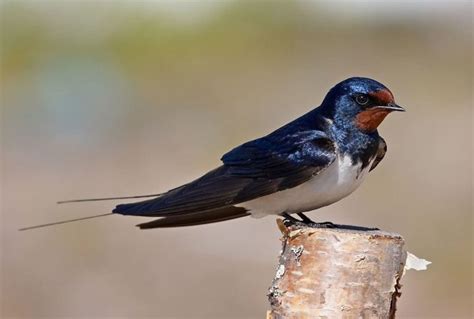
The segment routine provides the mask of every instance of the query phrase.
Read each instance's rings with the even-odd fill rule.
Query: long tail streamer
[[[79,199],[68,200],[62,201],[58,201],[57,204],[71,203],[80,202],[85,202],[100,201],[109,200],[128,199],[140,198],[157,197],[163,195],[161,194],[150,194],[146,195],[139,195],[133,196],[115,197],[99,198]]]
[[[37,225],[28,227],[20,228],[19,231],[23,231],[28,230],[45,227],[57,225],[62,224],[79,221],[84,220],[101,217],[115,214],[113,213],[105,213],[107,214],[103,214],[85,217],[75,219],[71,219],[57,222],[55,222],[44,224]]]

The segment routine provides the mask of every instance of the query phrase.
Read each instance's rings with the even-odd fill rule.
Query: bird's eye
[[[364,106],[362,105],[367,105],[369,101],[369,99],[367,95],[362,94],[355,96],[355,99],[358,104]]]

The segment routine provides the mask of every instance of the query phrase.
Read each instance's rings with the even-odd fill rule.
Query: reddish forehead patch
[[[387,105],[388,103],[392,103],[394,102],[394,98],[391,92],[385,89],[383,89],[378,91],[369,93],[368,95],[372,97],[379,105]]]

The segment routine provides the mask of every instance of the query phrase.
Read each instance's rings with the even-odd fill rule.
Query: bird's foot
[[[287,213],[282,213],[281,216],[284,217],[283,224],[284,222],[285,226],[289,226],[293,224],[303,224],[303,222],[299,220]]]
[[[305,215],[306,214],[301,213],[297,213],[297,215],[302,219],[300,220],[294,217],[287,213],[284,213],[280,215],[284,217],[284,224],[289,226],[290,225],[309,226],[317,228],[337,228],[338,225],[335,224],[331,222],[320,222],[322,223],[315,222]]]
[[[310,224],[307,225],[316,228],[337,229],[343,229],[361,231],[376,231],[380,230],[379,228],[365,227],[361,226],[349,225],[339,224],[335,224],[331,222],[314,222]]]
[[[335,224],[331,222],[327,221],[328,222],[313,222],[309,224],[307,225],[309,225],[316,228],[341,228],[339,227],[343,225],[341,225]]]
[[[316,222],[312,220],[307,216],[303,213],[297,213],[297,215],[302,219],[300,220],[299,220],[295,218],[290,215],[285,213],[283,216],[290,221],[294,223],[304,224],[305,225],[317,228],[337,228],[338,225],[335,224],[331,222]]]
[[[315,222],[308,217],[302,213],[296,213],[302,219],[300,220],[294,217],[287,213],[280,214],[284,218],[283,223],[286,227],[291,226],[307,227],[307,226],[316,228],[337,229],[345,229],[363,231],[376,231],[380,230],[379,228],[365,227],[361,226],[349,225],[337,224],[330,222]]]

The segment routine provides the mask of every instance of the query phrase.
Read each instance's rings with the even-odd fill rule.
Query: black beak
[[[384,106],[378,106],[378,108],[380,108],[392,111],[396,111],[405,112],[406,110],[402,107],[394,103],[388,103],[388,105]]]

